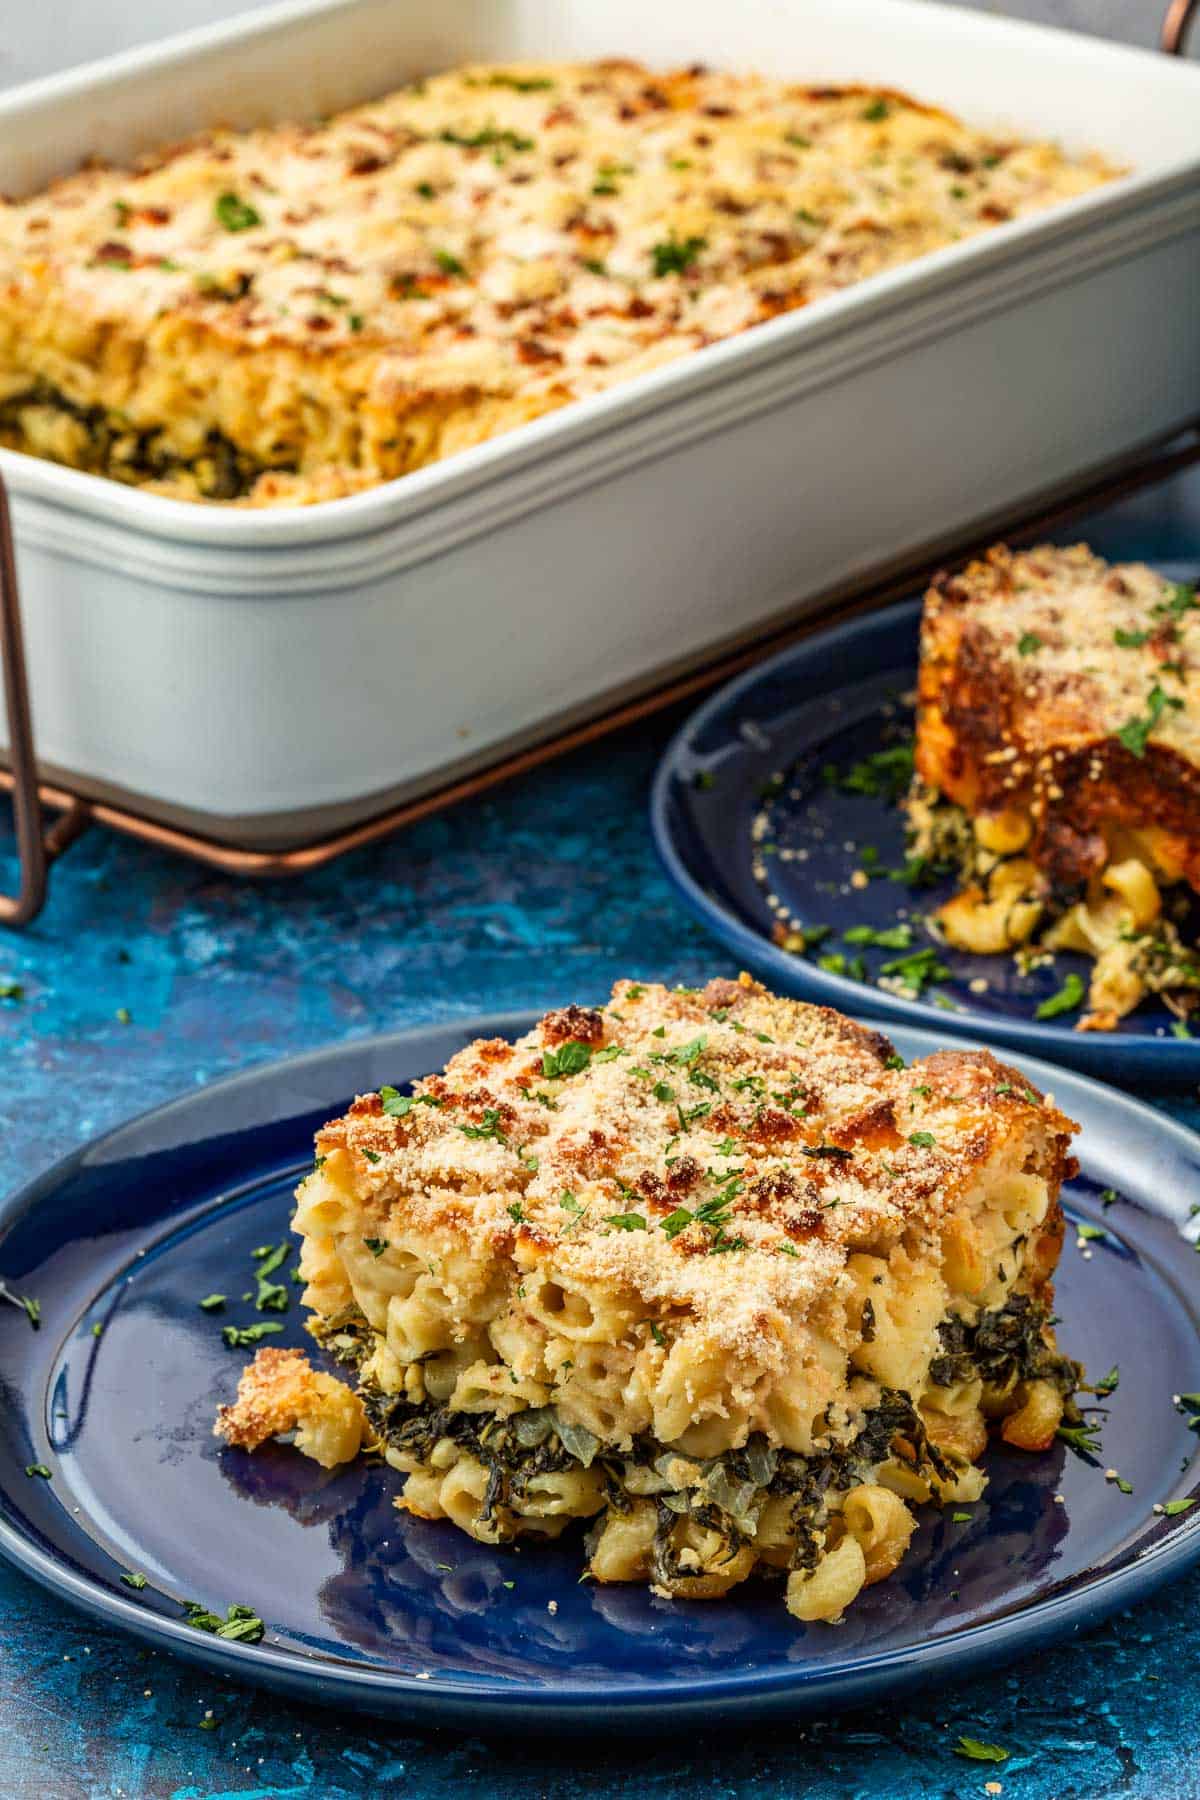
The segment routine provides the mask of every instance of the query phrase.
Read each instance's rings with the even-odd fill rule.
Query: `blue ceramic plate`
[[[1200,1023],[1188,1040],[1172,1035],[1174,1017],[1158,999],[1147,999],[1111,1033],[1075,1032],[1076,1008],[1041,1022],[1033,1016],[1074,971],[1086,983],[1091,964],[1081,955],[1060,953],[1050,966],[1022,976],[1008,956],[978,957],[935,945],[919,918],[952,894],[952,880],[916,890],[887,876],[906,867],[902,814],[890,794],[855,792],[856,766],[881,751],[898,750],[897,782],[903,782],[903,746],[911,742],[920,601],[913,601],[821,631],[732,681],[697,710],[670,744],[655,779],[650,820],[657,850],[688,907],[749,967],[779,992],[962,1034],[971,1034],[1115,1079],[1192,1082],[1200,1077]],[[904,980],[884,966],[922,948],[933,949],[945,975],[926,983],[919,999],[879,989],[877,979]],[[771,932],[784,920],[831,930],[806,956],[776,946]],[[895,930],[904,942],[884,949],[845,941],[845,930]],[[1161,565],[1173,580],[1195,579],[1195,565]],[[865,887],[851,885],[855,870],[872,873]],[[848,972],[858,957],[858,979]]]
[[[254,1248],[286,1239],[292,1186],[311,1160],[311,1132],[356,1093],[438,1068],[468,1037],[521,1032],[532,1020],[502,1015],[356,1044],[246,1074],[152,1112],[67,1159],[0,1210],[0,1273],[11,1289],[41,1300],[40,1330],[18,1308],[0,1305],[0,1549],[30,1575],[99,1618],[219,1671],[314,1700],[433,1724],[550,1729],[611,1724],[646,1730],[835,1706],[970,1670],[1043,1644],[1128,1604],[1200,1556],[1200,1507],[1170,1515],[1152,1509],[1200,1488],[1200,1442],[1170,1396],[1200,1389],[1200,1260],[1192,1254],[1189,1209],[1200,1204],[1200,1139],[1128,1098],[1032,1061],[1025,1065],[1082,1124],[1082,1175],[1068,1190],[1070,1215],[1103,1231],[1083,1248],[1069,1232],[1058,1293],[1062,1341],[1097,1374],[1119,1363],[1120,1380],[1103,1416],[1101,1458],[1134,1484],[1128,1496],[1064,1446],[1038,1459],[1000,1448],[989,1453],[990,1487],[967,1521],[927,1510],[899,1575],[865,1592],[839,1628],[800,1627],[786,1615],[779,1586],[749,1584],[719,1604],[667,1603],[640,1587],[581,1586],[578,1543],[522,1552],[482,1547],[448,1527],[400,1517],[391,1504],[402,1478],[375,1467],[328,1473],[282,1446],[250,1456],[220,1446],[210,1433],[215,1404],[231,1396],[246,1353],[222,1346],[221,1324],[273,1319],[285,1325],[275,1344],[304,1343],[296,1297],[284,1315],[256,1313],[246,1300]],[[220,1641],[182,1622],[183,1601],[249,1605],[268,1625],[260,1644]],[[935,1047],[933,1036],[902,1029],[895,1042],[908,1057]],[[215,1290],[231,1297],[224,1313],[205,1313],[196,1303]]]

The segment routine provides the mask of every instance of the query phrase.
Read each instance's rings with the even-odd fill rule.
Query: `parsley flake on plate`
[[[955,1754],[970,1760],[998,1763],[1008,1760],[1010,1752],[1002,1747],[961,1735],[955,1748]]]
[[[1081,977],[1075,972],[1071,972],[1066,977],[1060,989],[1040,1004],[1036,1009],[1034,1016],[1038,1021],[1049,1019],[1078,1008],[1085,996],[1085,985]]]

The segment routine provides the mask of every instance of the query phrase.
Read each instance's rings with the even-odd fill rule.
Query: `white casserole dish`
[[[331,110],[461,60],[632,54],[652,65],[692,62],[897,86],[979,122],[1101,150],[1135,172],[1109,187],[900,268],[379,489],[303,510],[241,512],[179,503],[11,452],[0,452],[15,522],[39,760],[45,777],[241,845],[275,849],[365,817],[652,686],[899,559],[1151,442],[1200,413],[1200,73],[1193,64],[915,0],[606,0],[306,0],[30,85],[0,100],[0,189],[25,194],[94,153],[116,159],[214,122],[246,124]]]

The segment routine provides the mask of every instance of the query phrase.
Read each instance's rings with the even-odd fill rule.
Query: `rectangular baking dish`
[[[1200,70],[1167,58],[915,0],[604,0],[306,0],[27,86],[0,99],[0,189],[25,194],[92,154],[118,159],[217,121],[242,125],[329,111],[462,60],[631,55],[657,66],[689,62],[896,86],[983,123],[1101,150],[1133,171],[1113,186],[931,255],[376,490],[297,511],[235,511],[179,503],[8,451],[0,454],[12,501],[39,758],[44,778],[229,843],[276,850],[368,817],[644,692],[909,556],[1160,439],[1200,413]]]

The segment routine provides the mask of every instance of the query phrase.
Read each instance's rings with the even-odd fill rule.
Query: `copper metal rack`
[[[106,826],[141,841],[188,857],[226,874],[260,878],[301,875],[564,754],[698,694],[840,617],[874,608],[922,587],[938,567],[958,565],[999,538],[1021,544],[1200,462],[1200,418],[1195,424],[1030,512],[991,521],[985,534],[959,537],[901,566],[849,597],[831,597],[829,606],[721,653],[702,666],[539,743],[500,758],[489,767],[385,811],[357,825],[286,850],[256,852],[164,824],[130,807],[86,798],[65,787],[39,781],[24,647],[10,512],[4,485],[0,478],[0,665],[9,722],[8,768],[0,769],[0,785],[12,793],[19,874],[16,893],[0,895],[0,924],[18,928],[34,920],[45,904],[51,866],[91,825]],[[1200,0],[1170,0],[1159,40],[1163,52],[1180,55]],[[46,825],[43,813],[58,815]]]

